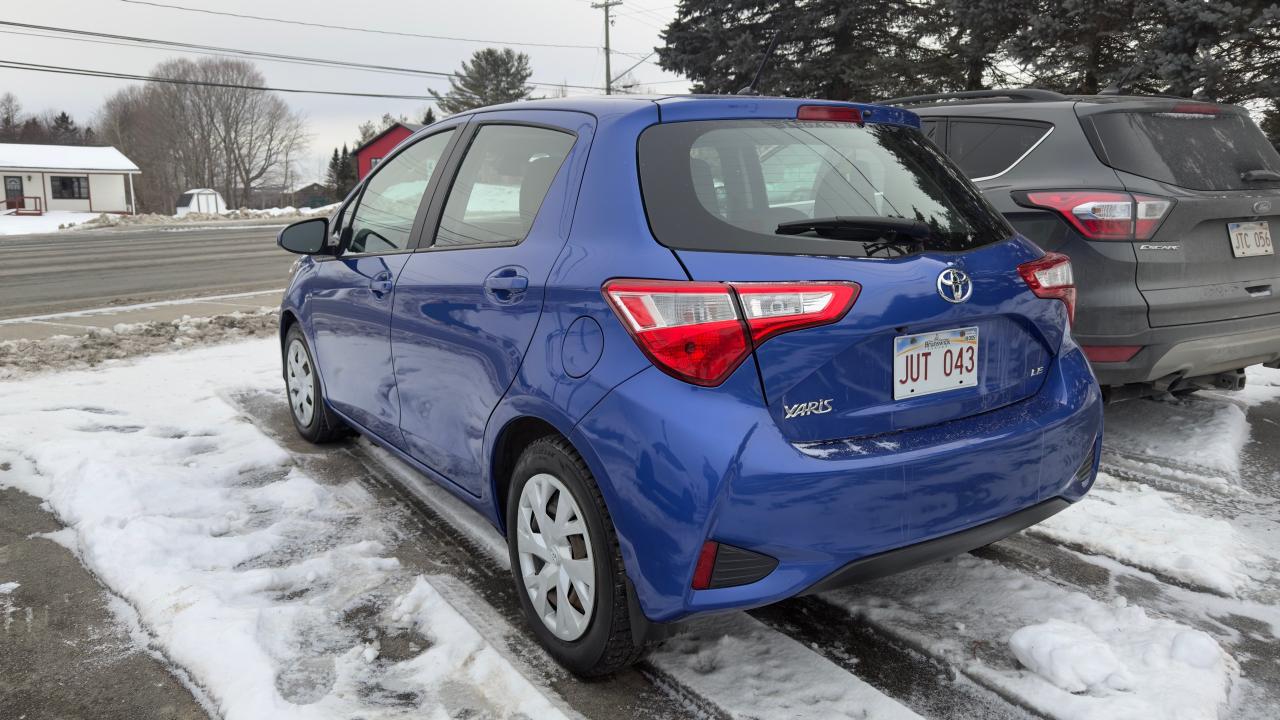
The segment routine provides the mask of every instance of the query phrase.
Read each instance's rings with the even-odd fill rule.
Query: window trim
[[[1054,131],[1056,127],[1053,123],[1032,120],[1010,119],[998,117],[950,116],[938,116],[946,119],[946,146],[940,146],[950,158],[950,134],[956,123],[979,123],[1044,128],[1045,132],[1024,152],[1019,156],[1007,167],[997,173],[983,176],[968,178],[975,183],[999,178],[1016,168],[1020,163],[1040,146]],[[958,161],[952,158],[958,167]]]
[[[442,181],[443,193],[437,193],[439,200],[433,199],[430,215],[422,230],[424,234],[414,252],[443,252],[483,248],[506,248],[518,246],[528,238],[532,228],[519,240],[488,243],[483,242],[445,245],[435,244],[444,209],[462,166],[480,130],[487,126],[516,126],[543,129],[566,134],[574,138],[565,159],[548,189],[548,197],[557,178],[576,150],[580,136],[579,132],[557,125],[533,121],[503,118],[476,120],[467,124],[465,137],[459,144],[460,150],[451,165],[447,185]],[[432,231],[429,237],[424,236],[428,228]]]
[[[90,179],[89,175],[54,175],[50,174],[49,178],[50,186],[50,199],[55,200],[86,200],[91,201],[91,196]],[[83,184],[84,196],[59,197],[58,193],[58,183],[54,182],[60,179],[66,179],[83,180]]]

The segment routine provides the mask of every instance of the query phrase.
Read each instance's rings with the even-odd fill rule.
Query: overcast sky
[[[255,0],[154,0],[165,4],[347,26],[494,40],[483,43],[401,37],[216,16],[127,3],[120,0],[42,0],[32,3],[6,2],[1,20],[339,60],[452,72],[475,50],[488,46],[508,46],[530,55],[534,81],[603,86],[603,12],[590,7],[592,0],[471,0],[406,2],[402,0],[311,0],[305,3]],[[161,49],[108,45],[14,34],[29,31],[0,26],[0,59],[146,75],[155,64],[171,57],[200,57]],[[354,139],[358,124],[387,112],[421,118],[427,102],[285,94],[284,99],[308,118],[311,160],[299,169],[310,179],[318,179],[331,148]],[[0,68],[0,93],[11,90],[29,113],[65,109],[82,125],[91,121],[104,99],[129,81],[78,77]],[[430,88],[446,91],[447,79],[383,74],[258,61],[269,86],[422,95]],[[635,56],[614,55],[613,70],[615,76],[659,44],[659,30],[674,16],[674,0],[628,0],[613,9],[612,47]],[[684,92],[689,84],[662,70],[650,60],[634,69],[633,77],[656,92]],[[585,49],[524,46],[520,42],[593,46]],[[538,88],[534,95],[551,92],[549,88]]]

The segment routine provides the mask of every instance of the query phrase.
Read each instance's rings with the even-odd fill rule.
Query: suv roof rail
[[[876,104],[891,105],[914,105],[949,100],[974,100],[1003,98],[1018,101],[1048,101],[1067,100],[1067,96],[1054,91],[1034,88],[1017,88],[1015,89],[997,89],[962,91],[901,97],[880,101]]]

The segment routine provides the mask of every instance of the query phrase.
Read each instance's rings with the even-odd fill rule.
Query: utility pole
[[[602,2],[596,3],[592,3],[591,7],[595,9],[603,9],[604,13],[604,42],[605,64],[605,91],[606,95],[612,95],[612,86],[613,80],[611,70],[610,25],[610,7],[617,6],[623,4],[621,0],[603,0]]]

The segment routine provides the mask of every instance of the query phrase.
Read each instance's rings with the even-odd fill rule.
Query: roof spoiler
[[[1049,90],[1032,88],[1018,88],[1016,89],[997,89],[962,91],[911,96],[895,98],[880,101],[876,104],[906,106],[953,100],[1004,99],[1023,102],[1040,101],[1056,101],[1069,99],[1064,94]]]

